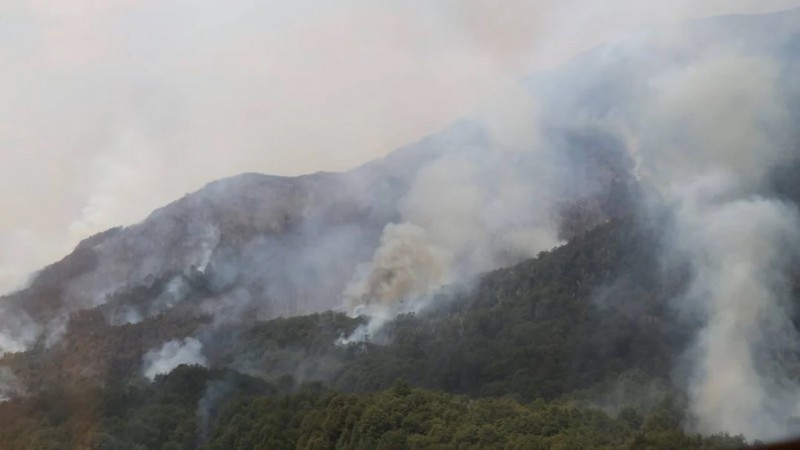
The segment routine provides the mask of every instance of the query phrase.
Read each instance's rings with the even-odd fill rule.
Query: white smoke
[[[143,358],[143,375],[152,380],[159,374],[167,374],[182,364],[207,366],[207,361],[203,353],[203,346],[200,341],[191,337],[180,340],[175,340],[167,342],[159,348],[148,351]]]
[[[452,254],[430,242],[425,230],[412,224],[388,224],[381,238],[381,243],[371,262],[360,269],[362,273],[350,284],[345,292],[345,297],[351,308],[355,308],[357,312],[375,310],[390,306],[395,302],[420,296],[451,281]]]
[[[686,264],[692,271],[692,281],[679,306],[703,323],[694,346],[687,354],[693,368],[688,387],[695,428],[704,433],[723,432],[742,433],[751,438],[774,439],[788,436],[787,420],[798,413],[800,386],[787,373],[791,350],[797,349],[798,335],[790,320],[786,302],[791,294],[787,268],[800,249],[800,221],[794,208],[778,200],[761,196],[767,171],[786,159],[785,132],[789,129],[786,108],[777,91],[778,81],[775,61],[727,53],[712,55],[657,78],[649,85],[656,101],[643,117],[636,154],[644,181],[650,182],[671,207],[675,224],[664,245],[679,264]]]
[[[773,439],[788,436],[788,418],[798,414],[800,386],[788,373],[799,337],[789,318],[789,264],[797,256],[800,224],[794,207],[764,195],[767,173],[791,158],[789,110],[782,95],[779,62],[768,55],[756,56],[735,45],[715,45],[694,50],[689,38],[674,53],[666,52],[644,65],[643,78],[630,86],[631,98],[615,97],[611,111],[600,120],[579,108],[568,109],[563,118],[574,126],[588,124],[624,133],[640,180],[658,193],[658,200],[670,208],[674,219],[672,231],[665,235],[669,256],[692,270],[691,286],[678,304],[703,322],[695,344],[687,353],[692,365],[689,393],[695,423],[687,424],[705,433],[726,432],[743,433],[751,438]],[[493,150],[487,153],[466,147],[445,155],[422,168],[400,208],[406,222],[388,227],[372,262],[356,277],[346,298],[354,312],[374,313],[374,319],[342,342],[355,342],[375,333],[393,314],[414,309],[407,304],[428,300],[427,293],[446,282],[455,281],[558,245],[551,214],[562,193],[556,169],[559,163],[537,132],[544,108],[514,108],[514,121],[494,121],[507,127],[489,127]],[[524,160],[508,149],[534,155],[537,165],[518,171]],[[448,274],[428,279],[428,260],[437,261],[435,274]],[[515,230],[525,244],[506,245],[503,241],[515,236]],[[504,255],[504,248],[516,248],[520,255]],[[413,231],[414,240],[397,229]],[[579,183],[578,174],[570,173],[572,183]],[[583,97],[576,104],[595,104]],[[574,88],[568,79],[564,91]]]
[[[163,2],[38,0],[2,2],[2,14],[15,20],[0,39],[0,57],[4,62],[0,94],[6,100],[0,107],[0,183],[0,293],[20,286],[28,274],[68,253],[78,240],[104,228],[136,222],[151,210],[211,180],[251,170],[282,174],[350,168],[438,129],[470,109],[475,101],[534,69],[553,66],[628,29],[660,22],[729,13],[757,13],[798,5],[797,0],[603,1],[507,0],[502,8],[481,0],[388,2],[299,0],[294,2],[182,0]]]
[[[45,326],[41,337],[45,348],[49,348],[60,342],[63,336],[67,333],[70,319],[69,315],[65,313],[61,313],[56,316],[47,322]]]
[[[655,181],[662,190],[672,189],[716,169],[723,169],[735,175],[736,184],[751,189],[761,181],[766,172],[787,155],[791,149],[782,143],[789,128],[787,107],[777,91],[779,84],[777,62],[766,57],[747,56],[735,53],[725,53],[708,56],[695,63],[673,69],[651,81],[649,88],[657,99],[645,117],[644,137],[653,143],[640,168],[647,173],[648,180]]]
[[[136,324],[142,321],[144,318],[138,308],[129,305],[125,305],[117,310],[115,310],[113,314],[109,319],[109,323],[116,326],[130,324]]]
[[[25,393],[25,388],[10,368],[3,366],[0,369],[0,403]]]
[[[0,304],[0,356],[9,353],[21,352],[26,350],[32,346],[37,340],[41,332],[41,327],[37,324],[23,311],[9,311],[5,305]]]
[[[153,316],[168,310],[183,301],[188,294],[190,289],[185,279],[181,276],[176,276],[168,282],[161,294],[153,301],[148,310],[148,316]],[[204,256],[203,268],[207,265],[208,257]],[[205,248],[205,241],[203,245]]]
[[[545,151],[539,135],[538,112],[530,95],[520,87],[500,95],[476,115],[489,142],[468,143],[448,150],[420,170],[399,206],[404,222],[387,225],[371,261],[361,267],[344,294],[346,306],[355,314],[365,313],[381,317],[418,307],[401,304],[426,299],[428,294],[444,285],[467,280],[478,273],[529,258],[560,243],[554,209],[561,197],[557,196],[558,186],[554,176],[556,159],[550,151]]]
[[[793,350],[797,350],[798,334],[789,318],[787,305],[790,289],[785,267],[798,254],[800,239],[800,222],[794,209],[778,201],[757,197],[726,199],[728,192],[721,192],[722,198],[687,198],[678,211],[678,233],[683,250],[695,275],[686,297],[705,323],[692,354],[695,364],[690,390],[693,412],[697,417],[697,427],[704,432],[734,432],[758,439],[787,437],[787,420],[800,412],[800,386],[787,377],[786,356]]]
[[[111,26],[104,6],[90,18],[87,32],[57,9],[33,14],[58,20],[32,20],[55,26],[36,58],[16,44],[0,46],[1,53],[12,57],[11,81],[0,85],[9,100],[0,107],[0,135],[12,160],[2,178],[10,186],[0,194],[8,213],[0,225],[0,239],[1,285],[65,251],[65,245],[27,245],[28,241],[69,240],[120,222],[137,220],[151,208],[214,177],[255,169],[291,173],[350,166],[434,129],[460,111],[510,77],[533,52],[528,40],[563,58],[600,41],[592,39],[566,53],[553,50],[597,25],[614,30],[597,17],[685,17],[697,2],[614,2],[614,7],[583,1],[557,7],[556,2],[513,2],[527,13],[498,14],[474,1],[432,10],[416,2],[411,10],[375,7],[360,15],[310,2],[313,21],[297,20],[299,8],[285,7],[274,21],[270,6],[252,13],[270,23],[267,32],[235,33],[250,16],[242,4],[221,12],[207,1],[185,11],[201,13],[191,27],[176,19],[175,29],[154,34],[111,6],[123,27]],[[641,180],[651,185],[674,210],[673,255],[693,270],[693,280],[682,304],[703,319],[703,329],[689,356],[694,364],[690,395],[699,430],[743,432],[752,437],[774,437],[786,433],[780,419],[797,413],[797,386],[784,373],[782,354],[797,342],[793,325],[786,320],[784,301],[789,294],[785,272],[795,244],[798,221],[792,208],[761,193],[766,172],[787,157],[781,132],[790,128],[780,93],[775,61],[739,54],[736,48],[695,53],[691,39],[671,56],[680,61],[642,85],[630,86],[635,106],[617,105],[604,118],[584,117],[564,105],[565,116],[575,125],[607,120],[626,132]],[[378,248],[352,280],[344,296],[352,312],[364,311],[382,319],[420,306],[436,288],[533,255],[559,244],[552,213],[563,199],[559,158],[541,133],[541,120],[560,108],[559,99],[543,106],[516,91],[478,115],[491,149],[464,147],[447,152],[422,169],[402,202],[399,222],[386,226]],[[106,249],[109,261],[124,261],[137,248],[143,261],[134,274],[128,265],[101,264],[100,270],[70,286],[70,294],[85,307],[95,306],[131,276],[138,281],[165,269],[158,252],[166,239],[131,239],[130,246]],[[0,314],[0,352],[24,351],[45,332],[49,342],[63,331],[65,321],[53,321],[44,332],[24,314]],[[170,341],[145,355],[145,375],[151,378],[184,363],[206,364],[199,340]],[[251,295],[236,290],[221,301],[206,301],[201,307],[219,317],[242,317]],[[220,235],[212,230],[195,230],[200,239],[186,253],[204,270]],[[59,195],[40,189],[32,168],[60,188]],[[403,109],[373,123],[374,112],[394,103]],[[703,14],[726,11],[727,2],[703,2]],[[291,150],[314,148],[287,164],[279,164]],[[464,48],[463,36],[471,35],[482,49]],[[182,300],[178,294],[160,299],[167,308]],[[31,211],[30,203],[41,205],[23,221],[13,211]],[[398,54],[367,61],[402,43]],[[542,44],[533,38],[565,25]],[[467,77],[442,84],[441,72]],[[756,2],[738,2],[740,10],[754,10]],[[61,110],[70,104],[82,104],[81,113]],[[272,42],[290,43],[284,48],[273,48]],[[307,61],[298,54],[321,56]],[[114,33],[123,29],[133,40]]]

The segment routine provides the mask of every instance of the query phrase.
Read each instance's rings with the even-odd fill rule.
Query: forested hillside
[[[281,395],[277,388],[241,375],[210,371],[204,368],[184,366],[148,385],[109,386],[104,389],[41,393],[23,401],[11,401],[0,410],[0,441],[3,449],[96,449],[121,450],[202,448],[210,450],[281,449],[564,449],[725,449],[740,448],[747,445],[742,438],[720,435],[704,437],[686,434],[681,427],[684,413],[673,399],[664,398],[645,416],[633,409],[624,409],[616,415],[563,402],[538,401],[522,404],[510,398],[471,399],[441,392],[413,389],[400,381],[388,389],[368,395],[343,394],[315,385],[305,386],[288,395]],[[222,389],[223,384],[227,395],[235,398],[220,409],[212,405],[213,389]]]
[[[538,258],[484,275],[473,287],[439,292],[427,312],[400,316],[362,343],[336,344],[366,321],[333,312],[253,323],[245,331],[221,327],[211,365],[234,369],[216,370],[185,366],[150,383],[140,373],[141,350],[128,349],[131,332],[144,338],[152,330],[169,329],[177,336],[208,321],[201,317],[166,324],[166,315],[123,327],[110,327],[100,318],[73,321],[69,341],[87,352],[81,361],[42,356],[69,352],[65,349],[13,355],[4,359],[29,385],[29,395],[0,404],[0,448],[21,449],[95,448],[100,449],[197,448],[387,448],[735,448],[744,444],[742,438],[697,437],[684,433],[685,401],[668,376],[690,331],[673,325],[666,300],[682,281],[676,276],[673,288],[643,276],[654,264],[648,231],[630,219],[609,222]],[[83,367],[104,367],[104,372],[79,370]]]

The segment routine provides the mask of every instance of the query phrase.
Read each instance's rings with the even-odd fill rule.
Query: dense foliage
[[[142,382],[132,383],[112,382],[102,387],[45,390],[29,396],[11,400],[0,405],[0,449],[9,450],[100,449],[104,450],[181,449],[196,448],[203,438],[203,430],[210,429],[210,422],[218,407],[217,397],[226,396],[275,394],[275,390],[263,382],[229,371],[212,371],[198,366],[180,366],[168,375],[157,377],[153,383]]]
[[[625,409],[613,417],[602,411],[578,407],[562,402],[536,401],[525,405],[507,397],[475,400],[446,393],[414,389],[403,383],[371,395],[342,394],[314,385],[304,386],[287,396],[277,388],[230,371],[212,371],[199,367],[182,366],[166,376],[159,376],[153,384],[111,385],[101,389],[43,392],[27,398],[17,399],[0,405],[0,448],[11,450],[95,449],[99,450],[186,449],[202,448],[207,450],[266,449],[501,449],[613,449],[716,449],[737,448],[747,445],[742,438],[723,435],[705,437],[688,435],[681,430],[682,412],[671,399],[665,399],[646,417],[631,409]],[[217,400],[224,397],[231,399],[223,409]]]
[[[724,435],[705,437],[685,435],[680,429],[681,413],[666,401],[646,419],[630,409],[613,418],[603,412],[541,401],[523,405],[509,399],[490,399],[474,400],[443,393],[412,389],[402,383],[370,396],[359,396],[309,389],[287,397],[264,397],[241,399],[231,404],[222,414],[214,437],[207,447],[212,450],[279,449],[362,449],[366,450],[435,449],[608,449],[615,448],[638,449],[658,448],[667,449],[718,449],[742,447],[745,443],[741,438]]]
[[[669,372],[687,342],[692,323],[676,326],[667,304],[684,282],[679,272],[655,280],[646,275],[654,272],[649,232],[632,220],[610,221],[533,260],[488,274],[467,289],[440,292],[425,312],[401,316],[362,343],[336,344],[368,320],[332,312],[260,322],[208,326],[208,318],[165,314],[133,325],[110,326],[100,312],[86,312],[72,320],[62,345],[9,356],[2,360],[28,387],[27,395],[0,404],[0,449],[112,449],[393,448],[625,448],[634,449],[733,448],[745,445],[743,439],[724,436],[701,437],[684,433],[684,402],[669,381]],[[189,335],[203,329],[209,365],[218,369],[183,366],[151,383],[140,374],[142,353],[165,339]]]
[[[432,388],[476,397],[510,395],[522,401],[557,398],[620,380],[666,380],[691,331],[688,326],[676,327],[667,304],[678,286],[670,288],[647,277],[653,263],[644,230],[627,221],[608,223],[539,258],[485,275],[478,284],[465,292],[441,293],[426,313],[401,316],[363,343],[344,347],[335,345],[337,338],[350,334],[362,321],[331,313],[271,321],[255,325],[226,357],[226,365],[256,370],[272,379],[291,376],[301,381],[320,381],[344,392],[371,392],[388,388],[399,379],[417,387]]]

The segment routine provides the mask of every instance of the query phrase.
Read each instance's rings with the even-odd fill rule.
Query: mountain
[[[738,448],[755,439],[776,439],[797,434],[800,413],[794,401],[800,380],[798,283],[800,135],[793,125],[800,117],[800,9],[762,16],[713,18],[631,36],[577,57],[563,67],[523,79],[521,90],[495,110],[460,121],[436,134],[348,172],[286,177],[246,174],[216,182],[154,212],[140,224],[106,231],[83,241],[70,255],[37,273],[27,287],[0,300],[0,448]]]
[[[40,341],[47,347],[61,337],[71,314],[99,307],[112,325],[138,322],[190,301],[195,312],[213,315],[221,320],[237,320],[246,316],[264,319],[317,312],[341,306],[342,295],[358,266],[374,254],[386,224],[401,221],[400,204],[411,188],[416,174],[427,164],[465,148],[481,153],[492,152],[485,131],[474,123],[462,122],[432,137],[349,172],[315,174],[291,178],[252,174],[247,174],[215,182],[156,211],[140,224],[106,231],[83,241],[71,254],[37,274],[27,289],[2,297],[4,323],[0,337],[0,349],[11,351],[28,347]],[[563,211],[565,233],[578,233],[589,215],[601,215],[613,197],[603,192],[604,199],[592,194],[580,201],[599,203],[588,214],[578,207]],[[586,163],[613,173],[624,173],[623,162],[609,157]],[[598,173],[597,180],[610,188],[616,183],[609,174]],[[573,152],[587,151],[579,141]],[[581,135],[575,141],[592,139]]]
[[[37,274],[28,288],[2,298],[6,313],[23,317],[22,323],[34,322],[51,334],[62,333],[60,325],[70,313],[102,306],[111,323],[120,324],[159,314],[182,301],[202,283],[202,294],[213,297],[235,291],[242,303],[250,303],[250,296],[260,316],[270,317],[311,312],[332,307],[338,300],[331,295],[341,291],[355,264],[370,255],[384,225],[397,218],[396,200],[408,186],[411,174],[440,147],[433,138],[364,167],[345,174],[320,173],[293,178],[248,174],[211,183],[204,188],[156,211],[141,224],[107,231],[82,242],[73,253]],[[14,328],[16,320],[9,320],[5,327],[6,339],[24,344],[31,344],[36,338]],[[152,292],[151,297],[141,298],[142,290],[170,282],[170,292]],[[120,299],[127,291],[139,289],[135,305]]]
[[[476,427],[473,448],[488,448],[515,440],[548,448],[562,441],[583,448],[644,448],[670,441],[679,448],[740,448],[745,442],[741,437],[717,436],[702,438],[684,435],[682,400],[667,375],[690,333],[675,328],[666,310],[670,294],[638,276],[653,262],[647,234],[630,220],[608,223],[539,258],[483,276],[473,290],[441,293],[439,307],[425,314],[400,316],[370,340],[350,345],[336,345],[337,339],[354,331],[365,319],[329,312],[219,328],[205,339],[209,367],[229,367],[228,371],[182,366],[150,383],[138,371],[149,348],[164,340],[195,335],[203,319],[169,319],[164,315],[135,324],[110,327],[100,313],[74,317],[64,341],[71,345],[54,347],[46,353],[28,352],[3,361],[36,389],[0,406],[6,426],[0,435],[5,448],[29,448],[30,442],[62,442],[68,447],[109,448],[170,448],[161,446],[224,448],[290,448],[321,433],[328,448],[380,448],[392,437],[379,430],[396,430],[399,448],[427,448],[438,442],[464,443],[466,430]],[[476,404],[466,398],[427,391],[410,391],[396,380],[429,389],[488,399]],[[607,295],[597,297],[594,287],[620,279]],[[385,417],[372,426],[379,411],[404,411],[399,418]],[[488,416],[496,430],[490,435],[482,435]],[[436,427],[436,420],[446,420],[447,428]],[[105,380],[102,388],[93,387],[96,379]],[[418,425],[407,423],[417,413]]]

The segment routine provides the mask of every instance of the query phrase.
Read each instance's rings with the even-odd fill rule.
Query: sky
[[[417,140],[481,106],[483,101],[528,73],[558,65],[585,50],[636,30],[680,20],[732,13],[757,13],[797,7],[800,0],[642,0],[574,1],[536,0],[407,0],[395,1],[353,0],[227,0],[0,0],[0,191],[0,293],[21,287],[31,272],[64,256],[82,239],[112,226],[136,223],[157,208],[213,180],[245,172],[293,175],[324,170],[345,170]]]

